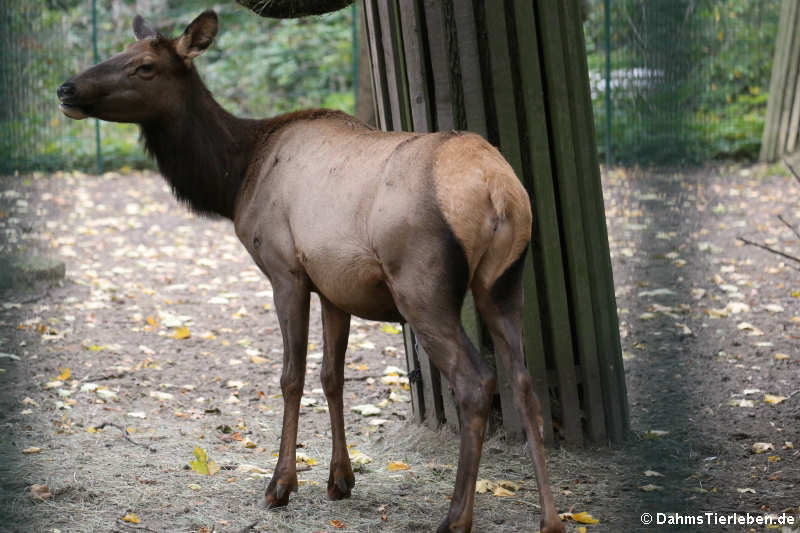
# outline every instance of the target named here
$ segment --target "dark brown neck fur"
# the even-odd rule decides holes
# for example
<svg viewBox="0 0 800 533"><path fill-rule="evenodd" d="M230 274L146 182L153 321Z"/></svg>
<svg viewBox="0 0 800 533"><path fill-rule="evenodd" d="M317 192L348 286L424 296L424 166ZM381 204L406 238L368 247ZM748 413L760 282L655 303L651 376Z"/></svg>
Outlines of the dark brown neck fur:
<svg viewBox="0 0 800 533"><path fill-rule="evenodd" d="M160 171L170 184L177 198L185 203L194 211L203 215L233 218L236 197L259 139L265 128L266 121L240 119L225 111L214 99L201 80L196 70L192 67L190 89L185 95L181 112L154 123L141 124L142 134L146 150L155 157Z"/></svg>
<svg viewBox="0 0 800 533"><path fill-rule="evenodd" d="M257 149L265 149L265 144L271 134L293 122L335 117L361 127L367 127L356 119L342 112L323 109L314 109L294 112L262 120L240 119L225 111L214 99L193 67L190 73L190 89L185 96L181 112L157 122L141 125L146 150L155 157L160 171L170 184L177 198L187 204L193 211L206 216L221 216L233 220L236 200L250 164L255 158Z"/></svg>

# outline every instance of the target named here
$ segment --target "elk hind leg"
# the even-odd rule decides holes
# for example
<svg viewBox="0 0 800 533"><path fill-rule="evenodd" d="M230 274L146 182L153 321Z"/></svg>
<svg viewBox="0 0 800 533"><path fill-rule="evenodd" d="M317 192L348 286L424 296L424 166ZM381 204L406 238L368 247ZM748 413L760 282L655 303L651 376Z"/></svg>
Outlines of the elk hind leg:
<svg viewBox="0 0 800 533"><path fill-rule="evenodd" d="M547 474L544 455L539 401L532 387L532 383L524 362L521 321L523 300L522 273L527 249L490 287L484 286L478 274L471 285L476 306L490 333L498 363L502 364L508 376L516 406L520 413L538 484L542 510L541 533L563 533L564 528L556 512Z"/></svg>

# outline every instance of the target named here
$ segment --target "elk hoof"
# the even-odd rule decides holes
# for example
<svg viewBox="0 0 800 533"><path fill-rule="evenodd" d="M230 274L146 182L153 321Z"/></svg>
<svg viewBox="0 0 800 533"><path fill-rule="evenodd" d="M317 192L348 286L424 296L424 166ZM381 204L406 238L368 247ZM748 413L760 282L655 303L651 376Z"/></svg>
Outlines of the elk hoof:
<svg viewBox="0 0 800 533"><path fill-rule="evenodd" d="M566 530L564 525L559 521L555 521L546 525L543 521L540 525L540 533L565 533Z"/></svg>
<svg viewBox="0 0 800 533"><path fill-rule="evenodd" d="M451 526L449 521L446 517L445 520L442 522L437 530L437 533L468 533L471 531L471 527Z"/></svg>
<svg viewBox="0 0 800 533"><path fill-rule="evenodd" d="M296 485L293 486L285 483L277 483L274 478L268 487L265 495L267 508L272 508L283 507L287 505L289 500L289 496L292 491L296 490Z"/></svg>
<svg viewBox="0 0 800 533"><path fill-rule="evenodd" d="M330 479L328 485L328 496L330 500L339 500L351 497L351 490L355 484L354 478L339 478L335 480Z"/></svg>

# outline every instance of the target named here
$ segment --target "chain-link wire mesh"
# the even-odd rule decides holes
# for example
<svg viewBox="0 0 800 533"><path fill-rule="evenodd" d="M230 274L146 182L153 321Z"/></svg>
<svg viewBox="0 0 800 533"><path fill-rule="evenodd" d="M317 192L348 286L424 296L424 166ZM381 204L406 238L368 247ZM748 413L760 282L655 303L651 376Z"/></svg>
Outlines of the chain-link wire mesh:
<svg viewBox="0 0 800 533"><path fill-rule="evenodd" d="M594 0L588 3L585 27L599 150L610 153L612 161L660 163L694 162L715 157L756 157L761 139L778 17L780 0ZM605 31L606 6L609 6L610 32ZM606 51L610 51L610 73L606 71ZM610 107L607 101L607 85L610 89Z"/></svg>
<svg viewBox="0 0 800 533"><path fill-rule="evenodd" d="M92 19L92 0L0 0L0 164L0 174L32 170L77 169L95 171L97 167L94 120L73 121L60 114L55 89L68 78L93 64ZM264 117L299 108L324 107L353 111L352 8L328 15L294 20L269 20L259 17L232 1L214 5L220 17L220 32L213 47L196 62L204 80L220 103L229 111L241 116ZM96 0L99 56L101 60L119 52L134 39L130 23L136 13L141 13L168 36L178 35L194 17L210 5L203 0ZM153 166L138 141L139 131L135 125L100 122L101 148L105 169Z"/></svg>
<svg viewBox="0 0 800 533"><path fill-rule="evenodd" d="M60 15L60 7L57 2L19 2L12 0L0 0L0 50L3 59L0 64L0 172L4 173L19 170L58 168L75 164L79 152L67 150L66 144L83 147L87 154L94 154L94 133L86 127L71 131L66 118L60 115L55 98L55 88L61 81L62 73L72 71L74 66L86 61L85 52L91 53L91 47L70 46L64 20Z"/></svg>

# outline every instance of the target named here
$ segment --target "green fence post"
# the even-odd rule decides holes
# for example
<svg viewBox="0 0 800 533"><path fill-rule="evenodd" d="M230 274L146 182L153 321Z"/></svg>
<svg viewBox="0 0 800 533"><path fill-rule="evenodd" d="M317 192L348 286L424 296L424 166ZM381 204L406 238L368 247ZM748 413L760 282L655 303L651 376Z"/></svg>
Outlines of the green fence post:
<svg viewBox="0 0 800 533"><path fill-rule="evenodd" d="M97 40L97 11L96 0L92 0L92 28L93 50L94 62L99 63L99 54ZM96 157L97 161L97 168L98 174L102 174L103 170L103 166L100 131L100 120L96 118L95 123Z"/></svg>

